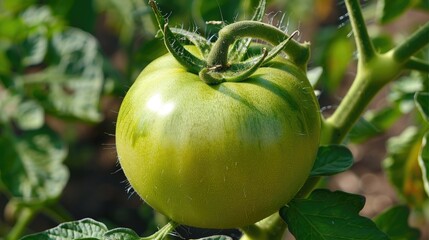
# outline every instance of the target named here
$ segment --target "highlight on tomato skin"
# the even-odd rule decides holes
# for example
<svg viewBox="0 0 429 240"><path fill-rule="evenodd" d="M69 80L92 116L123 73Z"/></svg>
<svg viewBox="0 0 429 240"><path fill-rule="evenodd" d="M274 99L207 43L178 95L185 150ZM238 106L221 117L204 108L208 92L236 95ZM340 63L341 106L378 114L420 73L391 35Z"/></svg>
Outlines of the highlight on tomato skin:
<svg viewBox="0 0 429 240"><path fill-rule="evenodd" d="M174 221L180 224L206 228L237 228L254 223L274 213L294 197L307 178L313 165L319 144L320 130L320 114L317 100L304 72L288 60L278 57L259 68L246 80L239 82L226 82L215 85L207 85L195 73L190 73L173 58L172 54L166 54L148 65L142 72L127 93L120 108L116 129L116 144L121 166L130 184L145 202ZM197 51L191 47L189 51Z"/></svg>

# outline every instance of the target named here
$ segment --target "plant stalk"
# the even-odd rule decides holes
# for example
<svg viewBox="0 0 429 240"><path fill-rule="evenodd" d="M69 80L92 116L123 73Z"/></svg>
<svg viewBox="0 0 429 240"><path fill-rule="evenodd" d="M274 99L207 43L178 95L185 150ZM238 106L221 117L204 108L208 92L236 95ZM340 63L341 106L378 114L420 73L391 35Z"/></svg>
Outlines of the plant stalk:
<svg viewBox="0 0 429 240"><path fill-rule="evenodd" d="M243 233L241 240L281 240L287 228L287 225L277 212L269 217L266 218L255 224L244 227L240 229Z"/></svg>
<svg viewBox="0 0 429 240"><path fill-rule="evenodd" d="M412 70L415 70L423 72L429 73L429 64L428 62L424 62L423 60L415 58L411 58L411 59L405 62L405 68Z"/></svg>
<svg viewBox="0 0 429 240"><path fill-rule="evenodd" d="M369 36L365 22L360 5L358 0L345 0L345 2L350 19L351 24L353 31L354 36L357 47L359 61L365 62L369 62L373 58L376 53L371 40Z"/></svg>
<svg viewBox="0 0 429 240"><path fill-rule="evenodd" d="M34 217L36 212L36 210L32 208L27 207L23 207L20 211L18 216L17 221L11 230L5 238L5 240L18 240L23 234L28 225Z"/></svg>
<svg viewBox="0 0 429 240"><path fill-rule="evenodd" d="M415 32L405 41L401 44L395 47L392 51L393 51L393 55L396 61L401 63L407 61L416 53L429 43L429 22L425 24Z"/></svg>

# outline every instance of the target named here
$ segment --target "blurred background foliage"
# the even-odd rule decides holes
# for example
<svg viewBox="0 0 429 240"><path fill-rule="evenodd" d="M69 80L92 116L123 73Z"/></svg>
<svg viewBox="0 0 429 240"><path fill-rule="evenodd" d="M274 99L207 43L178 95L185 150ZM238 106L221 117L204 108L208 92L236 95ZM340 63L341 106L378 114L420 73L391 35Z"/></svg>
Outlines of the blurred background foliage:
<svg viewBox="0 0 429 240"><path fill-rule="evenodd" d="M157 28L151 10L143 0L0 0L0 238L17 229L17 225L24 224L23 234L44 230L65 221L90 217L100 220L110 226L119 226L131 228L141 235L153 233L166 219L156 214L134 194L125 192L127 185L116 159L114 143L114 124L121 99L141 70L150 62L167 52L161 40L156 38ZM427 198L417 167L417 155L413 152L420 136L424 116L415 110L413 92L428 91L428 76L412 71L390 86L356 125L349 137L357 162L352 170L326 181L327 187L367 195L367 204L363 213L370 217L396 203L403 203L420 208L415 214L414 224L424 229L427 223L421 216L428 216ZM357 58L344 3L332 0L271 0L264 20L289 32L300 30L300 40L312 42L312 56L308 72L318 89L322 113L328 116L341 99L353 76L353 61ZM254 0L228 1L178 0L172 1L158 0L159 7L168 18L170 25L198 32L214 41L221 26L242 19L249 19L258 1ZM421 23L429 21L427 0L376 1L362 1L370 33L378 50L383 52L408 35ZM192 231L208 235L208 230L182 229L184 236ZM425 50L419 57L429 59L429 51ZM26 222L22 223L20 215L28 215ZM386 152L385 140L396 135L388 143ZM415 126L405 130L403 126L411 124ZM216 24L210 21L223 21Z"/></svg>

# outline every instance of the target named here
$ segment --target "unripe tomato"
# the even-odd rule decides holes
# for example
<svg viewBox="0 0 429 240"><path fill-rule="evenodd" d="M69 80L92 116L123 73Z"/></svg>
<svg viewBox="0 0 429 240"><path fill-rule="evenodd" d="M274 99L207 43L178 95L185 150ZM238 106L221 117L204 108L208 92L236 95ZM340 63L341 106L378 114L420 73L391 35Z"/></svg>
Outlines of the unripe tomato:
<svg viewBox="0 0 429 240"><path fill-rule="evenodd" d="M290 201L305 182L313 165L318 147L320 131L320 119L318 103L304 72L282 57L278 57L261 67L245 81L235 83L227 82L216 85L208 85L199 79L198 75L186 71L171 55L167 54L154 61L143 70L124 98L117 121L116 132L116 145L121 166L132 187L152 207L180 224L208 228L229 228L240 227L254 223L270 215Z"/></svg>

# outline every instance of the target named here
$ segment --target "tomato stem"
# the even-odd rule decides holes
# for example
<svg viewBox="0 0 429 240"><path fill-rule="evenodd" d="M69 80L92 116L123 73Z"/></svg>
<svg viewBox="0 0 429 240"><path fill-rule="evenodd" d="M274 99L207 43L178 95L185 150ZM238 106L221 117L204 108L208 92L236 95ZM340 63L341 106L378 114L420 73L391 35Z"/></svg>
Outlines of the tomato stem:
<svg viewBox="0 0 429 240"><path fill-rule="evenodd" d="M375 51L371 40L368 34L367 28L365 23L359 1L357 0L345 0L345 2L349 16L350 16L350 22L352 26L355 40L357 46L359 61L366 62L370 61L371 58L373 58L376 52Z"/></svg>
<svg viewBox="0 0 429 240"><path fill-rule="evenodd" d="M20 209L17 221L14 226L9 233L5 238L5 240L16 240L20 238L24 232L28 225L34 217L38 209L31 207L22 207L24 208Z"/></svg>

